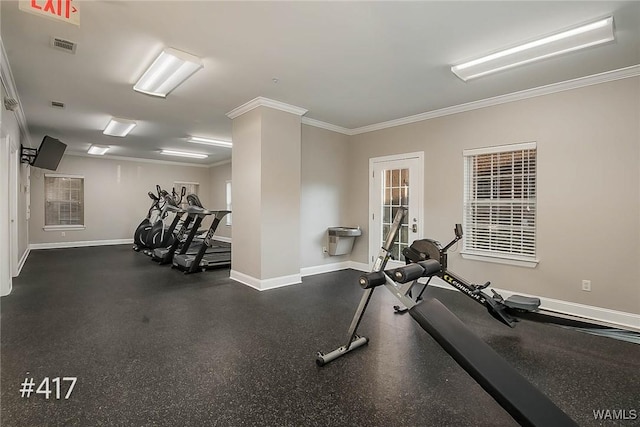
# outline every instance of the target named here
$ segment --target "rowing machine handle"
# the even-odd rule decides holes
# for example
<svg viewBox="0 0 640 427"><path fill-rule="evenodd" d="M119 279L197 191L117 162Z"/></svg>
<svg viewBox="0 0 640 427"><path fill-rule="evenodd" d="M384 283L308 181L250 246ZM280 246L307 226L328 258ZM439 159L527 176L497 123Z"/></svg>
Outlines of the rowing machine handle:
<svg viewBox="0 0 640 427"><path fill-rule="evenodd" d="M463 234L462 224L455 224L455 234L458 239L462 238Z"/></svg>

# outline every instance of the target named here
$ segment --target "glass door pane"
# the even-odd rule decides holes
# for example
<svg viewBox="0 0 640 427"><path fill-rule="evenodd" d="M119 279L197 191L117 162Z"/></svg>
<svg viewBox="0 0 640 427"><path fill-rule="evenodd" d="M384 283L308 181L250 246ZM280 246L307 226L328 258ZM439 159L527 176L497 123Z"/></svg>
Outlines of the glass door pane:
<svg viewBox="0 0 640 427"><path fill-rule="evenodd" d="M384 170L382 186L382 202L380 216L382 219L381 228L382 234L381 244L384 244L388 232L399 207L409 208L409 168L402 169L390 169ZM398 235L392 249L392 259L405 262L401 251L409 245L408 219L406 215L403 219Z"/></svg>

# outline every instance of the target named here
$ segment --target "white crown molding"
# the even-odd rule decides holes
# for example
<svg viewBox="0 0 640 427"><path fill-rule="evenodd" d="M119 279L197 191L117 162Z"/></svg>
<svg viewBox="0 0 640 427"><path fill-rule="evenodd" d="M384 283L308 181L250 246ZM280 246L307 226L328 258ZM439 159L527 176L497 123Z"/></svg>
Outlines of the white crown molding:
<svg viewBox="0 0 640 427"><path fill-rule="evenodd" d="M33 148L33 146L28 129L27 121L23 111L21 102L16 88L15 83L6 52L1 37L0 40L0 77L8 97L14 99L18 102L18 106L14 112L17 120L21 135L21 144L26 147Z"/></svg>
<svg viewBox="0 0 640 427"><path fill-rule="evenodd" d="M350 129L328 123L306 117L302 117L301 122L303 124L335 132L340 133L346 135L353 135L353 131Z"/></svg>
<svg viewBox="0 0 640 427"><path fill-rule="evenodd" d="M175 162L167 160L162 160L141 158L127 157L123 156L103 155L102 156L90 155L83 152L67 151L63 154L76 157L83 157L95 159L100 160L100 159L111 160L126 161L148 163L160 164L176 166L184 166L191 167L208 168L212 166L208 164L199 164L180 162Z"/></svg>
<svg viewBox="0 0 640 427"><path fill-rule="evenodd" d="M226 159L228 160L225 160L209 164L208 167L210 168L225 165L230 163L233 161L230 159Z"/></svg>
<svg viewBox="0 0 640 427"><path fill-rule="evenodd" d="M426 120L498 105L531 98L560 92L637 76L640 76L640 64L621 69L548 85L504 95L454 106L397 119L352 129L349 130L351 135L355 135L413 123Z"/></svg>
<svg viewBox="0 0 640 427"><path fill-rule="evenodd" d="M300 116L306 114L308 110L278 101L263 97L257 97L252 100L234 109L225 115L231 119L234 119L258 107L262 106L294 114Z"/></svg>

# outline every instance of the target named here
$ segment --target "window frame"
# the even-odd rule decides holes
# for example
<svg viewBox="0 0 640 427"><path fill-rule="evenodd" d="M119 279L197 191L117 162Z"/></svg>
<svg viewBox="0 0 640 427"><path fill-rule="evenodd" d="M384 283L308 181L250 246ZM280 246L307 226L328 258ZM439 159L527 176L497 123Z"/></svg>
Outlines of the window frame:
<svg viewBox="0 0 640 427"><path fill-rule="evenodd" d="M232 182L231 180L227 180L226 182L225 180L225 192L226 210L231 211L232 211ZM226 226L232 226L232 213L230 213L226 215Z"/></svg>
<svg viewBox="0 0 640 427"><path fill-rule="evenodd" d="M44 215L43 220L44 224L43 229L45 231L65 231L84 230L86 229L85 220L85 208L86 204L84 195L85 191L85 175L64 174L50 173L45 173L43 183L44 202L43 213ZM82 199L81 203L82 207L82 224L60 224L48 225L46 224L47 218L47 203L49 202L47 198L47 178L57 178L82 179Z"/></svg>
<svg viewBox="0 0 640 427"><path fill-rule="evenodd" d="M524 204L524 200L528 201L527 208L533 207L533 214L528 214L534 221L533 228L527 227L532 234L533 254L511 253L503 251L488 249L479 249L475 247L470 247L468 239L464 239L461 254L464 259L512 265L524 267L535 268L539 262L537 255L537 247L538 235L537 231L538 215L537 209L538 155L536 141L506 145L463 150L464 177L463 202L463 229L465 235L471 235L470 230L472 224L469 223L471 205L479 199L471 197L471 183L474 177L472 167L472 159L482 155L492 155L504 153L521 152L535 149L535 163L533 171L535 193L533 198L529 197L520 199L493 197L501 189L491 181L489 199L492 206L501 206L500 200L504 200L504 207L520 202ZM516 217L510 216L509 220L513 223ZM509 238L509 242L513 242L513 234ZM510 164L515 165L515 161ZM521 226L524 231L525 226Z"/></svg>

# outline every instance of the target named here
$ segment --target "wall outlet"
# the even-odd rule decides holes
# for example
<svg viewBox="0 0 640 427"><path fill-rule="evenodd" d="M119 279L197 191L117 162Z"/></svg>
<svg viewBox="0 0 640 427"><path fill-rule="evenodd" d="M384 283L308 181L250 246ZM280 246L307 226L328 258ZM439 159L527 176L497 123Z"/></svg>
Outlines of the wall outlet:
<svg viewBox="0 0 640 427"><path fill-rule="evenodd" d="M326 246L323 246L322 249L323 254L327 254L328 252L328 250Z"/></svg>
<svg viewBox="0 0 640 427"><path fill-rule="evenodd" d="M589 280L582 280L582 290L585 291L591 291L591 281Z"/></svg>
<svg viewBox="0 0 640 427"><path fill-rule="evenodd" d="M63 237L67 236L66 235L66 234L63 230L61 233L62 238Z"/></svg>

